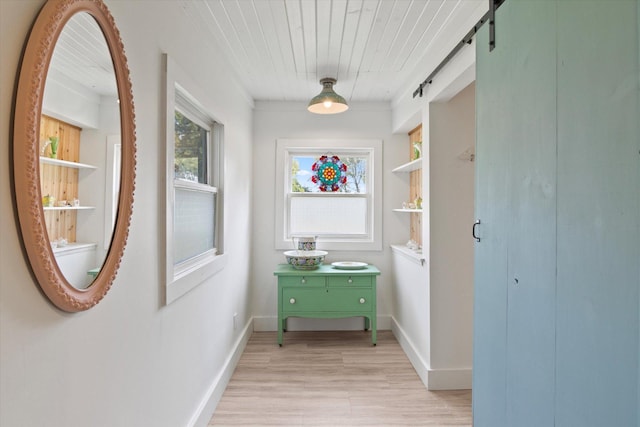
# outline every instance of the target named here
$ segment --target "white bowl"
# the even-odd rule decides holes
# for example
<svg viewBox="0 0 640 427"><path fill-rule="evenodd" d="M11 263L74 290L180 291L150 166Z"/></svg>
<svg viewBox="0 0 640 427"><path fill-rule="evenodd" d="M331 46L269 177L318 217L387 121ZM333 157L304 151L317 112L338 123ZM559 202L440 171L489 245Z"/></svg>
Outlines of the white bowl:
<svg viewBox="0 0 640 427"><path fill-rule="evenodd" d="M288 264L292 266L294 269L305 270L311 270L316 269L324 263L324 259L328 252L319 250L309 251L293 250L284 252Z"/></svg>

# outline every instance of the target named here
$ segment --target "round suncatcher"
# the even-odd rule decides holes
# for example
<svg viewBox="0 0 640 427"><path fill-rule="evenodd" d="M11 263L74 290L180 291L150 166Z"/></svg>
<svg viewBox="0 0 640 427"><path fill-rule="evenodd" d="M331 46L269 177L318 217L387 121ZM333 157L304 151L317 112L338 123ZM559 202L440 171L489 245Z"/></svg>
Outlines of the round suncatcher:
<svg viewBox="0 0 640 427"><path fill-rule="evenodd" d="M335 155L331 156L323 155L312 165L312 171L316 173L311 178L312 182L318 185L321 192L334 192L339 190L347 181L346 170L347 172L347 166Z"/></svg>

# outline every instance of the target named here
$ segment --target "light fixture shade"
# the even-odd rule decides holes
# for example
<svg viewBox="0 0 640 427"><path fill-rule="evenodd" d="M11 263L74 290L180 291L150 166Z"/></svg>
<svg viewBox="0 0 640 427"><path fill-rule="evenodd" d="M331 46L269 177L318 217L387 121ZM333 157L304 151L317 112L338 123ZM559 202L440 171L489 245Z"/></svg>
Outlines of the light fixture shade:
<svg viewBox="0 0 640 427"><path fill-rule="evenodd" d="M344 112L349 108L345 99L333 90L333 85L336 84L337 80L332 78L324 78L319 81L323 86L321 93L313 98L308 105L308 111L318 114L334 114Z"/></svg>

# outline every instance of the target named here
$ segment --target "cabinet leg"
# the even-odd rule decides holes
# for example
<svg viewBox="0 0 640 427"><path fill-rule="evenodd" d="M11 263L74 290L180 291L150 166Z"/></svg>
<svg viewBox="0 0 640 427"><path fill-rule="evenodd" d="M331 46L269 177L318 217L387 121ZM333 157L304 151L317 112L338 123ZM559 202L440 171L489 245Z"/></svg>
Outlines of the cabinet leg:
<svg viewBox="0 0 640 427"><path fill-rule="evenodd" d="M371 326L372 342L375 347L377 343L377 329L376 318L374 317L372 317L371 322Z"/></svg>
<svg viewBox="0 0 640 427"><path fill-rule="evenodd" d="M364 317L364 330L366 331L370 329L370 321L368 317Z"/></svg>
<svg viewBox="0 0 640 427"><path fill-rule="evenodd" d="M278 343L280 347L282 347L283 339L283 332L285 320L283 319L279 319L278 322L278 330L277 343Z"/></svg>

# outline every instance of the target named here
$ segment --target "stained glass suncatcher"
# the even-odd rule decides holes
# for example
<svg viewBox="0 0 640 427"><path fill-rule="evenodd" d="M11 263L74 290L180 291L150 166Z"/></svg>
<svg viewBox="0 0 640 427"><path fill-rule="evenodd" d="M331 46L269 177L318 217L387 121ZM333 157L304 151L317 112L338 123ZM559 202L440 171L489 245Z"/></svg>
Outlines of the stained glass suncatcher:
<svg viewBox="0 0 640 427"><path fill-rule="evenodd" d="M346 177L347 166L342 162L338 156L334 155L330 157L326 155L322 155L312 166L312 170L315 174L311 178L312 182L318 185L319 190L323 192L337 192L347 181L347 175Z"/></svg>

